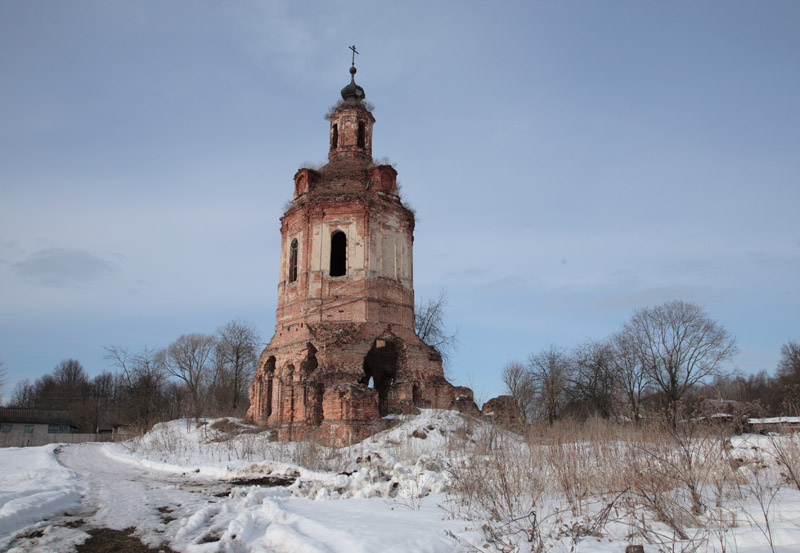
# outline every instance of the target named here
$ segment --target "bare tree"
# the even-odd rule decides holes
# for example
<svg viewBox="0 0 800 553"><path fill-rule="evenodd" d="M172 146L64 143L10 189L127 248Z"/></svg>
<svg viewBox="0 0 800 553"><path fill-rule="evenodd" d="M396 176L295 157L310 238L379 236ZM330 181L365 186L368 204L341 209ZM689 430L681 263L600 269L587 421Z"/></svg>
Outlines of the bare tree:
<svg viewBox="0 0 800 553"><path fill-rule="evenodd" d="M686 392L694 385L707 377L718 373L722 363L734 357L738 350L735 341L723 327L713 320L696 304L675 300L656 306L636 311L631 319L625 326L625 331L630 333L641 360L644 371L662 393L666 402L673 427L677 425L679 405Z"/></svg>
<svg viewBox="0 0 800 553"><path fill-rule="evenodd" d="M522 363L516 361L512 361L505 366L502 373L502 378L507 390L513 401L515 412L518 422L529 422L532 416L536 392L536 388L530 372L526 369Z"/></svg>
<svg viewBox="0 0 800 553"><path fill-rule="evenodd" d="M83 367L79 361L72 359L62 360L53 370L52 373L43 375L32 384L26 380L19 383L14 391L11 402L14 406L21 407L70 410L73 421L80 427L88 431L91 427L92 409L91 401L92 397L92 387L89 379Z"/></svg>
<svg viewBox="0 0 800 553"><path fill-rule="evenodd" d="M800 379L800 344L794 341L790 341L781 347L781 358L778 365L777 374L779 376L793 376L796 378Z"/></svg>
<svg viewBox="0 0 800 553"><path fill-rule="evenodd" d="M613 353L611 357L612 366L619 389L624 394L631 418L638 424L641 418L642 397L648 387L649 382L646 376L634 335L628 331L621 331L611 336L610 343Z"/></svg>
<svg viewBox="0 0 800 553"><path fill-rule="evenodd" d="M81 421L86 429L91 428L92 432L100 432L100 426L105 417L104 413L115 409L118 398L117 395L117 384L118 380L111 372L105 371L88 381L89 389L89 393L79 414Z"/></svg>
<svg viewBox="0 0 800 553"><path fill-rule="evenodd" d="M130 385L132 378L132 356L126 348L118 346L103 346L105 353L104 358L112 364L116 368L122 371L122 377L126 385ZM147 352L147 348L145 348L145 352Z"/></svg>
<svg viewBox="0 0 800 553"><path fill-rule="evenodd" d="M415 305L415 330L418 337L424 342L438 351L442 358L444 366L448 364L450 354L454 351L458 343L457 336L457 331L450 334L445 331L445 310L447 306L447 296L444 289L440 289L438 296L428 300L422 300Z"/></svg>
<svg viewBox="0 0 800 553"><path fill-rule="evenodd" d="M62 384L70 388L83 388L88 382L88 378L81 363L74 359L68 359L60 362L55 368L53 374L56 379Z"/></svg>
<svg viewBox="0 0 800 553"><path fill-rule="evenodd" d="M109 346L104 348L106 352L106 357L115 367L121 371L121 389L120 398L121 406L129 422L146 430L154 423L168 417L169 405L165 400L165 391L166 377L162 366L156 362L155 352L145 347L140 353L130 354L127 349L116 346Z"/></svg>
<svg viewBox="0 0 800 553"><path fill-rule="evenodd" d="M247 402L247 391L254 372L258 354L257 349L260 339L254 325L246 321L233 320L217 330L215 356L215 375L217 395L223 404L219 407L231 410L235 415Z"/></svg>
<svg viewBox="0 0 800 553"><path fill-rule="evenodd" d="M162 363L167 374L177 378L185 383L189 397L191 416L199 417L203 407L201 400L202 387L211 369L211 362L215 347L215 338L210 335L194 333L182 335L164 350L159 351L156 355L156 361Z"/></svg>
<svg viewBox="0 0 800 553"><path fill-rule="evenodd" d="M33 386L27 378L26 380L19 381L16 385L9 401L9 405L13 407L18 407L29 408L34 407L35 403L34 398L34 390Z"/></svg>
<svg viewBox="0 0 800 553"><path fill-rule="evenodd" d="M781 357L779 361L776 373L776 379L779 385L780 405L781 412L791 415L796 415L800 409L800 344L794 341L790 341L781 347Z"/></svg>
<svg viewBox="0 0 800 553"><path fill-rule="evenodd" d="M110 372L104 371L92 378L90 382L91 396L98 404L98 409L107 409L113 406L117 393L117 378Z"/></svg>
<svg viewBox="0 0 800 553"><path fill-rule="evenodd" d="M572 354L572 368L570 381L572 385L573 392L588 414L598 415L604 418L610 418L614 411L617 384L613 361L613 349L607 341L590 341L576 347Z"/></svg>
<svg viewBox="0 0 800 553"><path fill-rule="evenodd" d="M552 344L549 348L537 354L529 355L529 370L541 400L544 417L551 425L558 417L568 380L569 370L569 359L563 350Z"/></svg>
<svg viewBox="0 0 800 553"><path fill-rule="evenodd" d="M7 371L4 367L2 361L0 361L0 391L4 388L7 383ZM0 399L2 399L2 397L0 394Z"/></svg>
<svg viewBox="0 0 800 553"><path fill-rule="evenodd" d="M83 404L90 396L91 392L89 380L81 363L74 359L68 359L60 362L53 370L52 374L47 374L36 380L33 386L33 401L36 407L55 409L70 409L77 412L81 410Z"/></svg>

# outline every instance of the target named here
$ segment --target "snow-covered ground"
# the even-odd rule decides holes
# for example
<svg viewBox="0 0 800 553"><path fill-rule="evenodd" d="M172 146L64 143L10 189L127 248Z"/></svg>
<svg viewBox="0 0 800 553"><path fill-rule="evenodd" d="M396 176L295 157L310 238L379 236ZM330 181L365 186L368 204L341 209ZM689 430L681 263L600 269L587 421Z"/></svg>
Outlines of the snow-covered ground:
<svg viewBox="0 0 800 553"><path fill-rule="evenodd" d="M0 449L0 538L46 518L73 509L78 508L85 493L84 483L78 475L58 462L55 452L58 446L53 444L35 448L12 448Z"/></svg>
<svg viewBox="0 0 800 553"><path fill-rule="evenodd" d="M475 518L476 511L457 507L454 480L466 470L482 474L481 458L489 465L495 453L475 454L475 444L520 445L520 438L454 412L425 410L420 415L404 417L395 426L347 449L333 450L309 442L285 443L269 442L268 435L226 420L197 423L184 420L158 425L144 437L124 444L97 443L0 450L0 550L69 552L88 538L87 528L135 529L135 534L149 545L167 545L180 552L342 553L500 551L500 540L489 546L484 522ZM688 541L665 534L659 545L645 545L645 551L730 551L753 553L800 551L800 491L787 484L778 467L768 468L770 439L758 436L733 437L729 445L742 463L766 463L756 493L742 496L724 509L731 517L722 537L693 531ZM569 538L579 519L569 515L564 498L547 492L538 506L540 536L529 542L530 535L509 533L511 544L507 551L529 551L536 542L553 551L622 553L628 543L643 543L630 532L630 524L611 520L598 500L596 513L589 497L583 500L592 520L604 520L603 529L585 533L581 539ZM268 486L269 478L285 485Z"/></svg>
<svg viewBox="0 0 800 553"><path fill-rule="evenodd" d="M167 544L177 551L194 552L230 551L277 552L361 552L398 551L451 552L457 550L445 531L463 531L463 522L444 520L438 502L443 501L448 477L430 455L423 454L440 444L434 439L415 450L399 443L407 438L399 428L385 433L382 439L335 451L308 443L293 444L269 442L267 434L243 434L232 440L219 440L224 436L211 428L211 423L198 425L184 420L159 425L142 438L128 444L96 443L1 450L0 501L0 551L11 546L11 551L68 551L89 537L82 529L63 524L79 518L85 526L121 529L136 527L136 535L149 545ZM235 485L237 480L260 478L278 476L297 480L290 486ZM297 456L320 464L337 465L336 470L311 470L290 461ZM429 412L417 421L424 426L450 414ZM391 450L416 457L414 463L404 464L393 457Z"/></svg>
<svg viewBox="0 0 800 553"><path fill-rule="evenodd" d="M765 418L749 418L748 421L751 424L800 424L800 417L769 417Z"/></svg>

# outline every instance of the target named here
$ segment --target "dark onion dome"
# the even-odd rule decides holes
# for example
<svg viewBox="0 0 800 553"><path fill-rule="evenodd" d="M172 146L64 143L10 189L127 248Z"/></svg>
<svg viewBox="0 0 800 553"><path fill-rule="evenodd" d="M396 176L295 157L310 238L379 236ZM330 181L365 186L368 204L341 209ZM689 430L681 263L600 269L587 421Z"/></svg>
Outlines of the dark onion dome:
<svg viewBox="0 0 800 553"><path fill-rule="evenodd" d="M362 101L365 97L364 89L355 83L354 76L357 71L354 65L350 67L351 83L349 84L341 90L341 95L344 100L347 100L351 98L357 101Z"/></svg>

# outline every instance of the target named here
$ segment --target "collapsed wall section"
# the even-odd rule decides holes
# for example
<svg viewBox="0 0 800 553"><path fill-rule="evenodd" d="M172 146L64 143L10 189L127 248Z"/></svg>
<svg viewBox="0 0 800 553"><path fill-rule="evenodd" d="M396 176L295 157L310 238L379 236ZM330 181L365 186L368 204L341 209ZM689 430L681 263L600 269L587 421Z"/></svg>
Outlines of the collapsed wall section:
<svg viewBox="0 0 800 553"><path fill-rule="evenodd" d="M314 435L336 446L362 439L370 434L381 417L394 413L409 412L416 407L453 408L456 399L454 389L445 379L441 371L441 359L436 350L421 342L413 333L394 332L388 324L379 331L371 324L326 324L317 326L305 325L292 342L278 347L268 347L262 354L250 392L251 408L248 414L253 421L277 429L279 439L300 439Z"/></svg>

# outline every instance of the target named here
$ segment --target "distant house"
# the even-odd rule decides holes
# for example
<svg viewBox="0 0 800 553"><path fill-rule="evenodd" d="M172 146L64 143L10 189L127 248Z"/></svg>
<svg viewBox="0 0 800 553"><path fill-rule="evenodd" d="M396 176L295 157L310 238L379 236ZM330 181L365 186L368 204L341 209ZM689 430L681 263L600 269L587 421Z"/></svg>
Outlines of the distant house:
<svg viewBox="0 0 800 553"><path fill-rule="evenodd" d="M780 433L791 433L800 431L800 417L771 417L767 418L750 418L748 422L750 426L749 431L753 433L765 434L773 432Z"/></svg>
<svg viewBox="0 0 800 553"><path fill-rule="evenodd" d="M116 421L115 413L110 411L100 411L96 413L97 422L92 424L89 433L83 428L72 411L68 409L50 409L5 407L0 409L0 447L17 447L34 446L62 442L73 443L91 441L113 441L118 438L119 430L122 425Z"/></svg>
<svg viewBox="0 0 800 553"><path fill-rule="evenodd" d="M22 446L38 444L46 437L58 438L54 435L75 434L79 428L73 422L71 411L64 409L47 409L6 407L0 409L0 446ZM60 440L54 439L48 439L44 443L52 443Z"/></svg>

